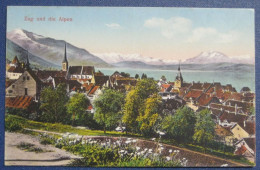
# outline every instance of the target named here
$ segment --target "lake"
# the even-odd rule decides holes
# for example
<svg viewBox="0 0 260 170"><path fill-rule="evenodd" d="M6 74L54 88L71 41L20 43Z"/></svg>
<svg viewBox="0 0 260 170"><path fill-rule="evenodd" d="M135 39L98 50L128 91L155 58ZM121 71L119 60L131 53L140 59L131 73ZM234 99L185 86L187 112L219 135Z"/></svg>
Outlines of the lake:
<svg viewBox="0 0 260 170"><path fill-rule="evenodd" d="M204 82L219 82L223 85L230 84L234 87L235 87L238 92L240 91L242 87L246 86L248 87L253 91L255 91L255 75L254 70L253 70L249 72L227 71L207 71L181 70L183 78L185 82L193 82L191 81L199 82L197 81ZM144 72L148 77L152 77L156 80L159 80L163 74L167 79L167 81L174 81L177 74L177 70L159 70L145 69L123 68L97 68L96 71L98 70L102 71L105 75L111 75L116 71L129 73L131 77L134 77L137 73L140 77Z"/></svg>

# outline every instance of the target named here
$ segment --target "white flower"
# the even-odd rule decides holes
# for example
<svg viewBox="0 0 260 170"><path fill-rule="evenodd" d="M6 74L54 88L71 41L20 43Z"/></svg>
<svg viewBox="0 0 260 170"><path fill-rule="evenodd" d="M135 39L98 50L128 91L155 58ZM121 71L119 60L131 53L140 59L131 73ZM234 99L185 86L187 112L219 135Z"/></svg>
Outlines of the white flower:
<svg viewBox="0 0 260 170"><path fill-rule="evenodd" d="M154 153L154 156L158 156L158 153Z"/></svg>
<svg viewBox="0 0 260 170"><path fill-rule="evenodd" d="M164 132L160 132L159 135L161 135L161 136L166 134Z"/></svg>
<svg viewBox="0 0 260 170"><path fill-rule="evenodd" d="M166 157L167 161L170 161L171 158L168 156Z"/></svg>
<svg viewBox="0 0 260 170"><path fill-rule="evenodd" d="M135 143L138 141L136 140L131 141L134 143Z"/></svg>
<svg viewBox="0 0 260 170"><path fill-rule="evenodd" d="M163 147L159 148L162 150L165 148Z"/></svg>
<svg viewBox="0 0 260 170"><path fill-rule="evenodd" d="M128 140L124 143L128 144L132 142L131 141Z"/></svg>
<svg viewBox="0 0 260 170"><path fill-rule="evenodd" d="M145 148L144 151L147 151L148 149L149 148Z"/></svg>
<svg viewBox="0 0 260 170"><path fill-rule="evenodd" d="M156 138L153 138L150 140L155 141Z"/></svg>
<svg viewBox="0 0 260 170"><path fill-rule="evenodd" d="M137 152L139 149L140 151L140 147L136 147Z"/></svg>
<svg viewBox="0 0 260 170"><path fill-rule="evenodd" d="M174 150L174 153L178 152L176 151L178 150Z"/></svg>
<svg viewBox="0 0 260 170"><path fill-rule="evenodd" d="M160 147L162 147L162 144L159 144Z"/></svg>
<svg viewBox="0 0 260 170"><path fill-rule="evenodd" d="M125 150L121 150L118 152L123 153L125 152Z"/></svg>
<svg viewBox="0 0 260 170"><path fill-rule="evenodd" d="M147 150L150 152L148 153L152 153L152 149Z"/></svg>
<svg viewBox="0 0 260 170"><path fill-rule="evenodd" d="M141 153L139 152L137 153L138 157Z"/></svg>
<svg viewBox="0 0 260 170"><path fill-rule="evenodd" d="M171 150L170 148L169 153L172 153L172 149Z"/></svg>

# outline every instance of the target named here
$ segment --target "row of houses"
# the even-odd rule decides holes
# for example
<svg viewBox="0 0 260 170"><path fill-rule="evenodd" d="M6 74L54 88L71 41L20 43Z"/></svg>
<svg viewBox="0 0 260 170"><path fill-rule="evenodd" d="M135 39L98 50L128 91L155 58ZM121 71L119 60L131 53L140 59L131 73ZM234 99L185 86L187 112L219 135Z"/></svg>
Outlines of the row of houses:
<svg viewBox="0 0 260 170"><path fill-rule="evenodd" d="M238 155L241 155L253 162L255 161L255 115L251 112L254 112L255 104L255 94L247 87L243 87L238 93L236 90L231 84L223 85L217 82L209 83L194 82L188 83L183 81L182 75L180 72L180 67L179 65L178 72L176 77L175 82L168 82L165 80L161 80L157 83L160 87L160 93L164 94L164 98L172 98L172 96L177 96L181 99L183 99L186 105L193 109L196 113L206 108L211 112L211 116L215 123L216 138L217 141L222 142L227 145L234 146L236 149L234 153Z"/></svg>

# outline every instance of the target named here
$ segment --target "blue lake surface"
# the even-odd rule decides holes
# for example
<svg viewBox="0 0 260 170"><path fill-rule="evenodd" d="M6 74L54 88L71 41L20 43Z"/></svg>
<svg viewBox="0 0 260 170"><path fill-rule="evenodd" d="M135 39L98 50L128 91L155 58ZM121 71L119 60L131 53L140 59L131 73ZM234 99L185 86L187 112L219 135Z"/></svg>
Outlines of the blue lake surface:
<svg viewBox="0 0 260 170"><path fill-rule="evenodd" d="M254 70L253 70L249 72L229 71L208 71L188 70L181 70L183 78L185 82L193 82L191 81L199 82L197 81L204 82L219 82L223 85L230 84L234 87L235 87L237 91L240 91L242 87L246 86L248 87L253 91L255 91L255 74ZM114 73L116 71L129 73L133 78L138 73L140 77L143 73L147 74L148 77L152 77L156 80L160 79L162 75L166 75L167 81L174 81L177 73L177 70L159 70L145 69L123 68L99 68L95 69L98 70L102 71L105 75L110 75Z"/></svg>

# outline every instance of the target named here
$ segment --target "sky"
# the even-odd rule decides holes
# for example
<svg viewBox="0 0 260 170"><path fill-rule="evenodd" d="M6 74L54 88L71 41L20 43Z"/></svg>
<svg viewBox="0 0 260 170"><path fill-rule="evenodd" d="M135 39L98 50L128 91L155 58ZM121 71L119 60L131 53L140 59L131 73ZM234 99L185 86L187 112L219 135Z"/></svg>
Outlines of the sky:
<svg viewBox="0 0 260 170"><path fill-rule="evenodd" d="M18 28L33 32L40 35L66 41L78 47L83 48L92 53L96 53L100 54L105 53L136 54L149 57L165 59L172 59L181 60L193 57L205 51L218 51L230 56L250 55L252 58L255 57L254 30L254 9L246 9L187 8L161 7L39 7L9 6L7 10L7 30L8 32ZM60 17L71 18L72 21L63 22L59 20ZM49 16L57 19L55 21L48 21ZM37 18L42 18L45 17L45 21L37 21ZM25 18L33 18L32 22Z"/></svg>

